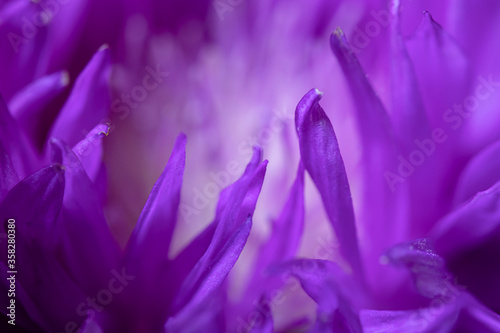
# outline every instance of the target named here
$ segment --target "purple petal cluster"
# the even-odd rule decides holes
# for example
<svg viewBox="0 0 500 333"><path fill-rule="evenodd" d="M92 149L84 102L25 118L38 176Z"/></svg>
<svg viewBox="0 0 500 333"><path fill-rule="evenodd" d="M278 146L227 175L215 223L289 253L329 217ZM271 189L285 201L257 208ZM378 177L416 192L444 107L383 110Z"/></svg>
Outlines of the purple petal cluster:
<svg viewBox="0 0 500 333"><path fill-rule="evenodd" d="M498 43L500 4L495 0L472 4L462 0L441 2L401 0L327 1L263 1L197 0L177 1L7 0L0 4L0 326L2 332L154 333L243 332L421 333L500 332L500 72Z"/></svg>

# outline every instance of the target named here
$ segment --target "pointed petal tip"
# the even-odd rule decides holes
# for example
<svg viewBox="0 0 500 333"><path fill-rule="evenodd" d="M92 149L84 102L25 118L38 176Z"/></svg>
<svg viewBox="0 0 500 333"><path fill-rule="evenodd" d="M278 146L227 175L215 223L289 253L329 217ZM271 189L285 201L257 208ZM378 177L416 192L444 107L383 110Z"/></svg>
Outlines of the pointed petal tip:
<svg viewBox="0 0 500 333"><path fill-rule="evenodd" d="M175 143L174 142L174 147L172 153L176 151L178 152L182 152L185 156L186 151L187 137L184 133L181 132L177 137Z"/></svg>
<svg viewBox="0 0 500 333"><path fill-rule="evenodd" d="M332 45L340 43L341 44L345 44L346 42L346 37L344 31L339 27L337 27L335 31L334 30L330 36L330 44Z"/></svg>
<svg viewBox="0 0 500 333"><path fill-rule="evenodd" d="M295 113L295 120L297 132L302 124L304 119L309 112L311 112L313 106L319 102L322 97L323 93L319 90L317 88L313 88L305 94L303 98L298 102Z"/></svg>
<svg viewBox="0 0 500 333"><path fill-rule="evenodd" d="M187 137L185 133L181 132L178 135L176 140L180 141L181 142L185 142L187 141Z"/></svg>

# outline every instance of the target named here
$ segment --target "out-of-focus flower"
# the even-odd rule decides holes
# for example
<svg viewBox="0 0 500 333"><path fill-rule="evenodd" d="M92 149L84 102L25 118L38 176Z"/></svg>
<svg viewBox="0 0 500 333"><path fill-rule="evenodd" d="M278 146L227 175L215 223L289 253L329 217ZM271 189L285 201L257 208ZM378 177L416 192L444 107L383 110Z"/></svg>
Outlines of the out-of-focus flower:
<svg viewBox="0 0 500 333"><path fill-rule="evenodd" d="M496 42L500 6L496 0L485 0L478 6L455 0L445 2L382 0L348 1L133 1L43 0L36 2L9 0L0 6L0 73L0 195L2 220L17 219L19 258L19 322L28 330L131 332L190 332L205 331L426 332L499 331L499 266L494 257L500 250L498 219L500 67L496 65L500 47ZM260 145L270 164L259 164L262 152L251 147ZM311 87L323 89L325 112L319 105L320 93ZM8 262L3 252L2 287ZM184 153L185 137L177 133L185 131L190 143Z"/></svg>

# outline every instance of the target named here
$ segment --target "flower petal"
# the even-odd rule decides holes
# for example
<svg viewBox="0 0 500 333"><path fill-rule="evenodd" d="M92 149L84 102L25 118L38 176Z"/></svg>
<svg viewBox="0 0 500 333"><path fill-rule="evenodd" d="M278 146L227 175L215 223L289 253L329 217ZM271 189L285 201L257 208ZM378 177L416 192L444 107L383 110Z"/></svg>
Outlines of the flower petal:
<svg viewBox="0 0 500 333"><path fill-rule="evenodd" d="M407 187L399 184L401 177L396 175L399 162L397 158L399 151L392 127L386 111L381 101L377 96L364 71L341 30L337 29L330 37L330 45L340 64L353 96L357 121L363 149L361 166L363 170L362 187L362 201L356 212L361 250L366 256L365 264L370 273L368 277L371 282L379 288L381 283L387 283L394 286L393 276L389 279L380 275L387 271L381 270L378 264L378 258L387 247L406 238L407 233L408 207L408 194Z"/></svg>
<svg viewBox="0 0 500 333"><path fill-rule="evenodd" d="M362 268L360 260L352 202L348 181L336 137L330 121L321 107L318 103L322 94L316 89L311 89L296 106L295 120L299 142L301 156L305 167L319 191L321 195L326 212L333 227L340 243L340 251L358 277L362 276Z"/></svg>
<svg viewBox="0 0 500 333"><path fill-rule="evenodd" d="M389 311L367 310L361 311L361 319L365 333L407 333L466 332L477 332L494 333L499 331L500 327L500 316L487 308L480 304L470 296L465 294L450 302L445 302L435 301L432 307L422 308L414 310L400 311Z"/></svg>
<svg viewBox="0 0 500 333"><path fill-rule="evenodd" d="M387 251L382 260L385 261L387 260L397 266L401 266L406 268L410 271L416 287L421 295L430 298L438 297L447 288L455 289L451 284L451 275L446 272L444 259L436 254L427 239L419 239L413 242L399 244L394 246Z"/></svg>
<svg viewBox="0 0 500 333"><path fill-rule="evenodd" d="M470 292L480 299L483 303L495 311L500 311L500 300L498 296L500 292L498 281L500 277L500 263L493 258L500 252L500 181L487 190L479 193L471 200L439 221L431 233L431 237L435 243L437 253L445 258L448 269L464 284L468 286Z"/></svg>
<svg viewBox="0 0 500 333"><path fill-rule="evenodd" d="M272 235L260 251L261 255L261 259L257 266L258 271L264 269L273 262L290 259L295 256L300 244L304 226L304 167L300 161L297 173L296 179L290 190L288 198L279 216L274 222L272 226Z"/></svg>
<svg viewBox="0 0 500 333"><path fill-rule="evenodd" d="M361 333L362 329L357 312L352 304L352 300L361 295L355 284L357 282L349 277L339 266L332 262L324 260L310 259L298 259L274 266L270 271L276 273L286 272L297 278L300 282L305 292L318 304L317 309L317 316L315 326L312 332L356 332ZM345 293L349 289L349 294Z"/></svg>
<svg viewBox="0 0 500 333"><path fill-rule="evenodd" d="M362 320L367 332L378 332L382 330L386 332L464 332L473 331L496 332L500 326L500 316L479 303L459 286L451 282L451 275L446 271L444 259L436 254L427 239L420 239L413 242L400 244L388 250L384 259L398 266L406 267L410 273L420 294L432 300L428 307L414 311L367 311L362 314Z"/></svg>
<svg viewBox="0 0 500 333"><path fill-rule="evenodd" d="M0 183L0 204L7 194L10 189L14 187L14 186L20 179L13 165L9 155L6 150L2 142L0 142L0 179L3 179Z"/></svg>
<svg viewBox="0 0 500 333"><path fill-rule="evenodd" d="M250 233L252 223L250 215L245 222L239 227L216 256L209 261L204 272L201 275L197 290L187 304L175 315L174 320L179 326L179 322L186 322L195 319L200 305L204 304L210 300L221 286L227 276L239 257Z"/></svg>
<svg viewBox="0 0 500 333"><path fill-rule="evenodd" d="M235 225L240 225L247 218L249 214L253 214L261 188L266 169L266 162L259 165L260 160L262 156L260 149L256 149L252 159L240 179L233 184L222 190L220 196L216 211L216 216L213 222L202 231L194 240L189 243L185 249L181 251L177 257L173 259L171 265L172 269L169 275L173 281L172 284L179 287L190 273L200 259L204 256L213 240L215 231L221 222L221 218L226 209L230 209L232 205L237 204L238 200L235 203L233 194L243 193L246 188L246 192L238 213L238 217L231 222ZM220 236L223 242L228 240L230 233Z"/></svg>
<svg viewBox="0 0 500 333"><path fill-rule="evenodd" d="M74 146L81 138L83 133L93 128L107 116L110 102L110 94L108 90L108 84L110 72L110 50L106 47L97 51L80 75L78 77L68 99L57 118L53 126L49 137L53 137L61 139L69 145Z"/></svg>
<svg viewBox="0 0 500 333"><path fill-rule="evenodd" d="M65 167L65 190L63 204L58 222L61 231L62 255L66 265L74 280L89 294L95 294L101 289L108 284L112 271L118 263L119 249L109 229L96 191L77 157L67 145L58 139L52 139L50 145L54 155L54 160ZM90 276L87 272L93 272Z"/></svg>
<svg viewBox="0 0 500 333"><path fill-rule="evenodd" d="M36 167L39 160L37 155L35 155L33 146L30 145L23 132L19 128L16 122L11 115L2 97L0 95L0 143L8 156L11 164L15 171L20 177L24 177L31 173L30 171ZM7 158L2 158L2 162L7 164L0 166L2 169L6 169L8 166Z"/></svg>
<svg viewBox="0 0 500 333"><path fill-rule="evenodd" d="M461 204L470 199L479 192L485 191L491 187L500 180L500 175L498 171L500 168L500 141L497 141L484 149L475 156L472 159L463 170L456 186L454 202L456 205Z"/></svg>
<svg viewBox="0 0 500 333"><path fill-rule="evenodd" d="M103 331L99 325L96 321L89 318L88 318L81 327L79 332L84 333L103 333Z"/></svg>
<svg viewBox="0 0 500 333"><path fill-rule="evenodd" d="M73 147L73 151L81 162L90 179L95 182L102 167L102 139L109 134L109 125L105 124L97 124L87 135L84 139L80 141Z"/></svg>
<svg viewBox="0 0 500 333"><path fill-rule="evenodd" d="M16 233L16 260L17 280L23 287L30 299L20 299L21 304L26 304L25 308L31 316L30 309L37 308L44 321L38 323L46 331L63 331L67 322L72 321L77 323L81 321L76 312L78 305L85 300L86 296L55 258L55 249L59 241L59 236L61 232L56 223L62 204L64 191L64 173L61 165L53 165L42 169L17 184L9 193L0 207L0 220L15 219ZM7 249L3 248L1 256L3 262L7 264L6 257ZM38 313L33 313L33 318L37 318Z"/></svg>
<svg viewBox="0 0 500 333"><path fill-rule="evenodd" d="M390 64L391 66L392 103L392 116L397 132L398 137L406 151L411 151L414 147L413 139L425 137L429 130L429 125L422 100L420 94L413 66L407 52L400 29L400 0L394 0L392 11L393 19L391 23L391 51L392 55Z"/></svg>
<svg viewBox="0 0 500 333"><path fill-rule="evenodd" d="M177 139L168 162L163 172L155 184L145 205L141 215L127 245L127 263L131 272L138 274L153 280L158 279L161 275L162 267L168 259L168 253L171 240L177 219L177 211L180 199L180 193L182 185L182 181L185 165L185 152L186 138L184 134L180 134ZM154 258L158 260L143 260L143 258Z"/></svg>
<svg viewBox="0 0 500 333"><path fill-rule="evenodd" d="M192 298L195 292L200 288L200 284L206 274L211 262L217 257L234 233L248 218L253 212L260 192L266 169L267 161L259 164L262 155L260 149L256 149L252 158L241 178L221 192L216 214L217 225L212 238L210 244L203 255L196 264L182 283L182 285L172 304L172 312L175 313Z"/></svg>
<svg viewBox="0 0 500 333"><path fill-rule="evenodd" d="M48 27L45 15L40 15L40 7L36 4L30 1L15 1L3 2L0 11L0 35L5 36L0 41L0 70L3 79L0 82L0 90L5 99L9 101L17 92L35 79L43 74L47 67L49 59L45 46L48 39ZM37 16L41 26L36 27L29 19Z"/></svg>
<svg viewBox="0 0 500 333"><path fill-rule="evenodd" d="M398 175L404 175L404 181L408 182L411 195L411 206L406 209L410 212L410 220L408 224L409 235L406 239L421 237L426 234L434 222L444 214L447 203L443 201L440 185L447 175L439 154L433 154L433 150L425 155L421 152L419 147L425 143L418 144L415 142L429 142L436 149L432 131L437 128L432 128L423 102L415 71L402 36L400 24L401 8L401 0L394 0L392 10L393 19L391 23L391 55L390 59L392 103L391 108L391 115L403 156L397 156L400 160L398 167ZM415 169L408 161L414 155L420 153L423 160ZM410 166L406 172L402 171L405 164ZM424 205L428 209L421 209Z"/></svg>
<svg viewBox="0 0 500 333"><path fill-rule="evenodd" d="M450 108L458 101L463 100L467 93L467 89L470 82L469 61L463 52L453 39L443 29L432 17L429 12L424 12L421 24L412 37L404 42L405 44L412 64L415 69L415 73L422 95L423 102L429 118L432 122L433 127L443 126L443 113L446 109Z"/></svg>
<svg viewBox="0 0 500 333"><path fill-rule="evenodd" d="M271 264L291 259L295 256L301 241L304 224L304 168L301 162L299 165L296 179L290 190L288 198L278 218L273 222L271 235L258 251L256 262L252 268L253 273L250 277L244 293L236 304L232 303L227 305L226 310L229 318L237 318L237 316L248 313L255 307L255 302L259 302L262 297L267 297L269 292L279 289L283 283L278 279L265 279L265 272ZM242 324L233 319L229 324L239 325ZM266 317L266 323L272 325L272 317L270 323ZM229 330L236 330L236 326Z"/></svg>
<svg viewBox="0 0 500 333"><path fill-rule="evenodd" d="M185 156L186 136L181 133L177 138L172 152L163 172L155 184L152 190L131 236L128 242L124 257L125 271L128 275L133 276L133 283L118 296L119 300L113 306L113 310L109 313L113 327L104 327L104 331L121 331L132 328L139 331L156 331L162 328L167 318L168 304L171 297L172 289L167 283L169 262L168 254L172 237L177 221L177 214L185 164ZM123 317L125 313L133 312L137 315Z"/></svg>
<svg viewBox="0 0 500 333"><path fill-rule="evenodd" d="M62 71L56 73L44 76L31 83L18 92L8 103L13 116L24 131L31 135L32 142L44 142L40 138L45 138L48 128L42 128L47 123L44 120L44 114L42 113L50 102L62 92L67 86L69 82L68 72Z"/></svg>

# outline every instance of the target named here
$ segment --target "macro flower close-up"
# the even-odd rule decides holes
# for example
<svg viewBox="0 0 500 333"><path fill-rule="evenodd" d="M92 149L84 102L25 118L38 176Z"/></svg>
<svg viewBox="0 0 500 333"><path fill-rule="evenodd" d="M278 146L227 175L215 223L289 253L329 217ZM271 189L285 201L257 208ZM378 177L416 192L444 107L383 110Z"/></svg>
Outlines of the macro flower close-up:
<svg viewBox="0 0 500 333"><path fill-rule="evenodd" d="M0 332L69 333L322 332L343 333L500 333L500 42L500 2L496 0L307 0L32 0L1 0L0 11Z"/></svg>

